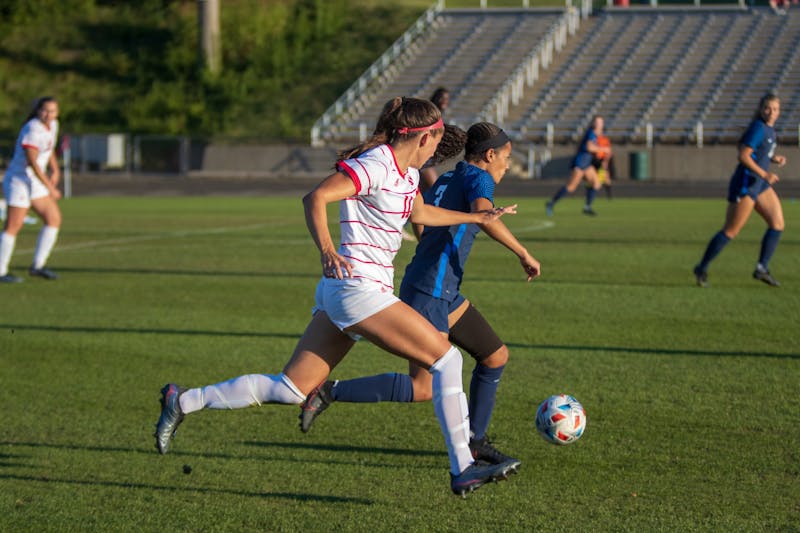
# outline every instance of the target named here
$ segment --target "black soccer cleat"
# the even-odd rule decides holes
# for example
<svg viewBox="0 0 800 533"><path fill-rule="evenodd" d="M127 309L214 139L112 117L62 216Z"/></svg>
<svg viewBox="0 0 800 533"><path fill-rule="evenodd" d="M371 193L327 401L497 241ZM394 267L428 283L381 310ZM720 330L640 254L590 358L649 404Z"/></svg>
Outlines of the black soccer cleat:
<svg viewBox="0 0 800 533"><path fill-rule="evenodd" d="M585 206L582 211L584 213L583 214L591 216L596 216L597 214L592 208L591 206Z"/></svg>
<svg viewBox="0 0 800 533"><path fill-rule="evenodd" d="M334 400L331 393L334 382L326 380L319 385L309 393L301 406L301 414L299 415L301 432L308 432L316 417L329 407Z"/></svg>
<svg viewBox="0 0 800 533"><path fill-rule="evenodd" d="M695 266L693 270L695 277L697 286L703 288L707 288L709 284L708 283L708 274L705 270L704 272L699 266Z"/></svg>
<svg viewBox="0 0 800 533"><path fill-rule="evenodd" d="M495 482L507 479L508 475L515 472L512 462L508 461L499 464L473 463L458 475L451 474L451 488L454 494L466 497L467 493L472 492L489 482Z"/></svg>
<svg viewBox="0 0 800 533"><path fill-rule="evenodd" d="M47 280L58 280L58 275L52 271L46 268L36 268L31 266L28 272L30 276L36 277L40 277Z"/></svg>
<svg viewBox="0 0 800 533"><path fill-rule="evenodd" d="M753 273L753 278L761 281L771 286L776 287L780 287L780 283L773 277L768 270L757 269Z"/></svg>
<svg viewBox="0 0 800 533"><path fill-rule="evenodd" d="M482 461L491 464L500 464L507 463L511 464L511 472L516 473L521 465L521 461L515 458L506 455L496 449L487 436L480 439L470 439L469 447L473 457L476 461Z"/></svg>
<svg viewBox="0 0 800 533"><path fill-rule="evenodd" d="M10 274L6 274L2 276L0 276L0 283L7 283L9 284L22 283L24 280L20 277Z"/></svg>
<svg viewBox="0 0 800 533"><path fill-rule="evenodd" d="M154 435L156 439L156 447L160 454L166 454L171 441L184 418L184 414L181 409L179 400L180 396L186 389L180 387L175 384L169 383L161 390L162 396L160 401L162 408L160 417L157 423Z"/></svg>
<svg viewBox="0 0 800 533"><path fill-rule="evenodd" d="M550 217L553 216L554 208L554 204L552 201L548 201L545 205L545 210L546 216Z"/></svg>

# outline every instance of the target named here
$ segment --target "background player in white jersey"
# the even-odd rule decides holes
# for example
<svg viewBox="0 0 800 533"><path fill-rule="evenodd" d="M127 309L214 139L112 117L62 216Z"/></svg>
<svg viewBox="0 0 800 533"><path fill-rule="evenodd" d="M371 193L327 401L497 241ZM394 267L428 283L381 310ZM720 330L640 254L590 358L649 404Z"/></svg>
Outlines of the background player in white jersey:
<svg viewBox="0 0 800 533"><path fill-rule="evenodd" d="M30 275L52 280L57 279L56 275L44 266L56 242L62 218L57 202L62 196L57 187L61 175L55 153L58 131L58 103L53 97L43 97L37 101L21 130L16 143L13 156L3 180L3 190L7 205L7 214L3 232L0 238L0 282L11 283L21 282L22 278L9 274L9 265L16 241L16 237L23 225L30 208L43 219L44 225L39 235L32 264L29 270ZM49 166L49 177L46 171Z"/></svg>
<svg viewBox="0 0 800 533"><path fill-rule="evenodd" d="M344 358L358 337L363 337L386 350L429 370L433 377L433 402L450 457L451 489L461 495L492 480L503 479L513 470L514 464L476 465L468 448L467 403L462 384L462 355L424 318L393 295L394 259L402 241L401 230L407 219L432 227L464 223L489 223L515 207L472 213L455 212L425 204L418 192L419 166L433 156L444 129L440 111L428 100L398 97L386 103L370 140L341 154L337 170L303 198L307 225L321 255L323 276L317 287L313 317L283 371L277 375L251 374L208 386L186 390L169 383L162 390L162 410L155 432L157 450L165 454L173 435L186 414L205 409L236 409L264 403L301 404L317 385L326 380L332 369ZM337 251L328 228L327 204L339 203L341 242Z"/></svg>

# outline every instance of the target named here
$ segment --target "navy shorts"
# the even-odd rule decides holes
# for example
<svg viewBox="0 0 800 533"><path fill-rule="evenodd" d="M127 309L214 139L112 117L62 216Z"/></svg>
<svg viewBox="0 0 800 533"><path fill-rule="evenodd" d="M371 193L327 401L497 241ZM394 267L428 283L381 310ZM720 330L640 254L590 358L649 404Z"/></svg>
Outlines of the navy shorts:
<svg viewBox="0 0 800 533"><path fill-rule="evenodd" d="M418 290L405 284L401 284L400 292L399 296L402 301L413 308L433 325L439 332L449 333L448 317L450 313L456 310L466 299L459 293L453 301L449 301L439 298Z"/></svg>
<svg viewBox="0 0 800 533"><path fill-rule="evenodd" d="M729 185L728 196L728 202L737 203L742 198L748 196L755 201L760 194L772 186L764 179L758 176L745 171L737 171L731 178Z"/></svg>
<svg viewBox="0 0 800 533"><path fill-rule="evenodd" d="M578 168L584 170L591 166L593 161L593 157L591 153L586 152L579 154L573 159L571 168Z"/></svg>

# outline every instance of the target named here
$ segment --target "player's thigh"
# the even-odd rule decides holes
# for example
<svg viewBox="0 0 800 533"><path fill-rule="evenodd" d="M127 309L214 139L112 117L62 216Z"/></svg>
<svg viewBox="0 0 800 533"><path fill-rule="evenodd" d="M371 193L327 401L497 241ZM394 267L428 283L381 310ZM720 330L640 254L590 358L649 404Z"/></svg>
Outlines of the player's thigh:
<svg viewBox="0 0 800 533"><path fill-rule="evenodd" d="M450 329L449 340L461 348L477 361L485 366L493 368L505 365L508 359L508 349L486 319L473 305L469 305L467 310L463 313L461 317Z"/></svg>
<svg viewBox="0 0 800 533"><path fill-rule="evenodd" d="M757 199L755 205L755 209L766 222L770 228L781 231L783 231L785 223L781 204L778 196L774 189L770 187L760 194Z"/></svg>
<svg viewBox="0 0 800 533"><path fill-rule="evenodd" d="M737 202L730 202L727 207L725 224L723 232L730 238L737 236L747 221L753 210L755 204L752 198L748 196L744 196Z"/></svg>
<svg viewBox="0 0 800 533"><path fill-rule="evenodd" d="M62 217L60 209L56 200L49 196L43 196L45 197L36 198L31 200L31 207L43 220L45 225L52 227L60 227L62 221Z"/></svg>
<svg viewBox="0 0 800 533"><path fill-rule="evenodd" d="M290 360L285 367L283 371L305 395L328 377L331 371L344 357L352 347L355 341L346 334L340 331L328 318L324 311L317 311L299 341Z"/></svg>
<svg viewBox="0 0 800 533"><path fill-rule="evenodd" d="M442 334L429 322L405 303L399 301L346 329L348 331L361 335L376 345L389 352L416 363L420 366L427 369L450 348L450 344Z"/></svg>
<svg viewBox="0 0 800 533"><path fill-rule="evenodd" d="M595 187L598 183L598 177L597 172L594 166L591 165L585 169L584 173L584 177L587 182L590 186Z"/></svg>
<svg viewBox="0 0 800 533"><path fill-rule="evenodd" d="M24 223L24 220L28 212L28 208L22 207L7 206L6 214L6 218L4 226L4 231L10 235L15 236L19 233Z"/></svg>
<svg viewBox="0 0 800 533"><path fill-rule="evenodd" d="M578 167L574 167L571 172L570 177L567 184L567 191L573 192L577 187L579 185L585 174L584 170Z"/></svg>

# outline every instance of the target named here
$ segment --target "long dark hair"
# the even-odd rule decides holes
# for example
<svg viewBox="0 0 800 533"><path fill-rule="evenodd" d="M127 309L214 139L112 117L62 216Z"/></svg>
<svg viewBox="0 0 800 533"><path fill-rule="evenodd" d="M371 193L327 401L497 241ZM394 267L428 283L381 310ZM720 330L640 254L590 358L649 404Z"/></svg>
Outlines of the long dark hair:
<svg viewBox="0 0 800 533"><path fill-rule="evenodd" d="M448 89L444 87L438 87L433 93L430 99L439 110L442 111L442 106L441 104L444 96L450 93Z"/></svg>
<svg viewBox="0 0 800 533"><path fill-rule="evenodd" d="M400 128L423 128L434 124L441 119L441 113L432 102L423 99L402 97L396 97L385 104L372 135L368 140L348 149L341 151L338 155L340 160L353 158L381 144L391 144L413 138L425 132L417 132L399 133Z"/></svg>
<svg viewBox="0 0 800 533"><path fill-rule="evenodd" d="M467 141L467 133L457 126L450 124L445 124L444 128L444 132L435 152L430 161L430 165L437 165L443 162L456 157L462 152Z"/></svg>
<svg viewBox="0 0 800 533"><path fill-rule="evenodd" d="M55 102L57 101L54 97L50 96L44 96L35 100L32 106L32 108L25 120L25 124L26 123L33 118L37 117L44 105L50 102Z"/></svg>

